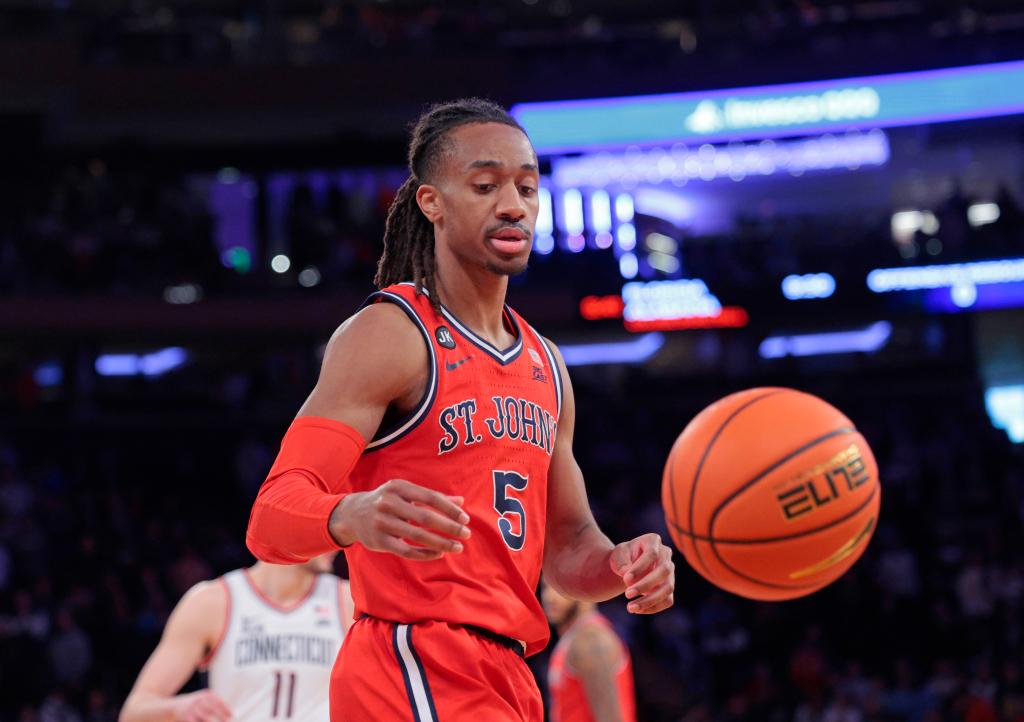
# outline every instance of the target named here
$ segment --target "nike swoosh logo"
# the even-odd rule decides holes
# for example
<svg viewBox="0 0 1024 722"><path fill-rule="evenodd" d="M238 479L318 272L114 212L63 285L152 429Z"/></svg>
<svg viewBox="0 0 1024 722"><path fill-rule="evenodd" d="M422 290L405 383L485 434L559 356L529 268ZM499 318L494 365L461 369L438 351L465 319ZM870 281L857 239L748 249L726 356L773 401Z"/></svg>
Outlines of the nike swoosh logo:
<svg viewBox="0 0 1024 722"><path fill-rule="evenodd" d="M470 360L473 357L467 357L453 363L445 361L447 362L445 364L447 371L453 371L463 364Z"/></svg>

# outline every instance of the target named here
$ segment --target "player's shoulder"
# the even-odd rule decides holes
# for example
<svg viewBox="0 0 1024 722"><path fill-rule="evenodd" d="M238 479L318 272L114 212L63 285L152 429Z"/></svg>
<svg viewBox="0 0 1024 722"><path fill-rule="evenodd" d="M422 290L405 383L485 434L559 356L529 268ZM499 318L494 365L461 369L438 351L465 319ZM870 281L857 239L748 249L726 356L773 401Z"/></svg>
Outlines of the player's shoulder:
<svg viewBox="0 0 1024 722"><path fill-rule="evenodd" d="M568 660L570 665L577 669L585 669L595 664L612 664L618 662L621 649L617 635L610 625L601 623L595 620L582 620L578 628L574 630L568 651Z"/></svg>
<svg viewBox="0 0 1024 722"><path fill-rule="evenodd" d="M216 638L230 609L230 594L226 582L221 578L200 582L191 587L181 598L168 621L168 632L189 637L199 636L209 642Z"/></svg>
<svg viewBox="0 0 1024 722"><path fill-rule="evenodd" d="M373 369L387 368L417 370L426 366L427 350L422 332L404 309L392 303L381 302L365 306L339 326L332 335L325 349L324 365L338 365L350 371L362 368Z"/></svg>
<svg viewBox="0 0 1024 722"><path fill-rule="evenodd" d="M229 603L230 594L227 583L224 577L220 577L210 580L200 581L191 587L183 596L179 603L179 607L183 607L201 612L209 612L221 610Z"/></svg>
<svg viewBox="0 0 1024 722"><path fill-rule="evenodd" d="M406 309L393 303L384 301L367 305L346 320L336 329L328 343L327 351L350 347L360 349L363 353L376 351L391 354L414 354L425 356L426 352L422 331Z"/></svg>
<svg viewBox="0 0 1024 722"><path fill-rule="evenodd" d="M333 333L329 344L356 339L364 343L376 340L399 344L404 342L415 343L422 347L421 335L415 323L405 308L394 303L382 301L368 304L344 321Z"/></svg>

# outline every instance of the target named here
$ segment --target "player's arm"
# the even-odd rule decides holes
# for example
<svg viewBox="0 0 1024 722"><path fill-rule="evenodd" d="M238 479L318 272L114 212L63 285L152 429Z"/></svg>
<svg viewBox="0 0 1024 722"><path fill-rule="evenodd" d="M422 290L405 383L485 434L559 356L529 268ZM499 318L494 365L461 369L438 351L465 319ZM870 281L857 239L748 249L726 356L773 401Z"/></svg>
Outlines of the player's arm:
<svg viewBox="0 0 1024 722"><path fill-rule="evenodd" d="M626 608L633 613L655 613L672 605L675 577L670 548L663 545L659 536L652 532L615 546L599 529L590 509L582 473L572 451L575 417L574 393L564 362L556 348L556 355L563 384L563 402L549 471L547 521L544 569L545 579L566 596L585 601L604 601L624 592L631 601Z"/></svg>
<svg viewBox="0 0 1024 722"><path fill-rule="evenodd" d="M612 633L607 629L594 625L590 625L577 632L569 647L567 658L568 665L573 673L583 684L592 717L597 722L623 722L622 709L615 677L616 670L622 665L621 651Z"/></svg>
<svg viewBox="0 0 1024 722"><path fill-rule="evenodd" d="M144 666L121 710L118 722L224 722L233 716L226 705L213 691L205 690L182 695L176 694L191 677L220 634L228 604L227 593L221 582L201 582L186 593L168 619L160 642Z"/></svg>
<svg viewBox="0 0 1024 722"><path fill-rule="evenodd" d="M428 359L423 337L400 308L388 302L367 307L341 325L328 343L318 382L282 441L281 450L254 503L247 533L247 546L262 561L281 564L298 563L358 541L370 549L390 552L413 559L436 559L445 553L462 551L460 540L469 537L468 518L460 507L462 498L448 497L405 480L389 480L371 492L351 492L346 482L368 440L374 436L388 407L413 408L427 384Z"/></svg>

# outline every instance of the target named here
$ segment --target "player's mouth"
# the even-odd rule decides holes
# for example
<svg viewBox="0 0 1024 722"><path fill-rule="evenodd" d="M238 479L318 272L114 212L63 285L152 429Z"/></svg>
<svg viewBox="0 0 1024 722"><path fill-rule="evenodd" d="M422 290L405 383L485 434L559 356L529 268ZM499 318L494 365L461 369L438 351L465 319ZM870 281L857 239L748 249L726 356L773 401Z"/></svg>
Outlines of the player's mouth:
<svg viewBox="0 0 1024 722"><path fill-rule="evenodd" d="M529 243L529 234L522 230L517 228L503 228L504 229L488 234L488 239L496 251L504 255L516 255L528 249Z"/></svg>

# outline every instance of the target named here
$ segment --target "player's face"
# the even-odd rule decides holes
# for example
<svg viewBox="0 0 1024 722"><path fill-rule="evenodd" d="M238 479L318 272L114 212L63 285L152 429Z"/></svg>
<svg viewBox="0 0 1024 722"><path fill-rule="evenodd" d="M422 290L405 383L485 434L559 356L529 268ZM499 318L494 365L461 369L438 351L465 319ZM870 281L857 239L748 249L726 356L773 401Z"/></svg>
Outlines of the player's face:
<svg viewBox="0 0 1024 722"><path fill-rule="evenodd" d="M513 275L526 270L538 211L539 179L536 156L527 137L519 129L498 123L480 123L455 128L450 137L451 150L446 156L436 188L439 192L438 213L434 220L439 237L462 262L479 267L500 275Z"/></svg>
<svg viewBox="0 0 1024 722"><path fill-rule="evenodd" d="M305 564L309 569L315 573L329 573L334 571L334 560L338 552L331 552L315 557Z"/></svg>
<svg viewBox="0 0 1024 722"><path fill-rule="evenodd" d="M542 587L541 594L541 599L544 610L550 623L556 626L563 624L575 613L578 604L576 601L564 596L549 585L545 583Z"/></svg>

